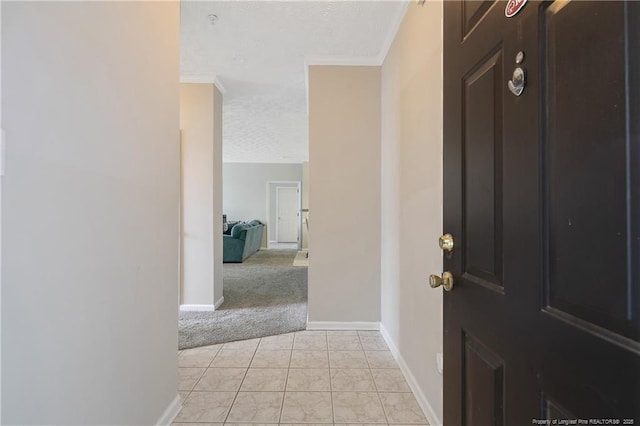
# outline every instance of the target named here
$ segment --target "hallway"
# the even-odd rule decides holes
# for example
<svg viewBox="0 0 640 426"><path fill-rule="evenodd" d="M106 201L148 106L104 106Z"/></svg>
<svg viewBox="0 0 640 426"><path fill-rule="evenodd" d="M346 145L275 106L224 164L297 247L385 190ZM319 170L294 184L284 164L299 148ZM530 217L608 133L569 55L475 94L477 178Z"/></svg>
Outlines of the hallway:
<svg viewBox="0 0 640 426"><path fill-rule="evenodd" d="M382 424L428 424L379 331L302 331L294 333L181 351L179 355L179 379L178 384L184 407L176 419L174 425L191 422L227 423L295 424L300 423L333 424L361 423Z"/></svg>
<svg viewBox="0 0 640 426"><path fill-rule="evenodd" d="M441 93L441 39L442 3L379 2L307 3L295 2L2 2L2 124L6 168L2 177L2 391L0 420L3 424L168 425L172 423L311 423L442 424L442 377L437 361L442 352L442 291L429 288L424 278L442 267L442 254L434 243L441 232L442 108ZM223 294L221 164L309 164L302 182L307 182L313 217L306 326L315 330L381 330L390 352L377 332L311 332L177 352L179 308L222 313ZM183 227L183 154L198 163L197 227ZM186 84L206 86L206 95L197 99L209 107L189 116L181 113L181 87ZM189 279L201 284L180 295L179 285L191 259L201 267ZM238 136L236 149L219 150L222 134ZM383 385L387 376L391 383L405 378L413 392ZM206 134L207 144L190 145L192 135ZM189 247L179 243L181 232L189 236ZM272 376L278 379L277 386L266 386ZM233 120L225 123L222 105ZM292 180L288 177L271 177L271 181ZM183 379L178 387L178 360Z"/></svg>

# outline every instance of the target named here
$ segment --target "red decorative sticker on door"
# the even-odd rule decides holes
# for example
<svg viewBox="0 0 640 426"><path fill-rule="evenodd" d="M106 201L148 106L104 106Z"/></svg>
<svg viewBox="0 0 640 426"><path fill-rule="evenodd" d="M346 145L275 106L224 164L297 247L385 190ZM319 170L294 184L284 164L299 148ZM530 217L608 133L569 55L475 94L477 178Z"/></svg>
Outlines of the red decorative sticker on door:
<svg viewBox="0 0 640 426"><path fill-rule="evenodd" d="M510 18L516 15L523 8L527 1L528 0L509 0L505 8L505 14L507 18Z"/></svg>

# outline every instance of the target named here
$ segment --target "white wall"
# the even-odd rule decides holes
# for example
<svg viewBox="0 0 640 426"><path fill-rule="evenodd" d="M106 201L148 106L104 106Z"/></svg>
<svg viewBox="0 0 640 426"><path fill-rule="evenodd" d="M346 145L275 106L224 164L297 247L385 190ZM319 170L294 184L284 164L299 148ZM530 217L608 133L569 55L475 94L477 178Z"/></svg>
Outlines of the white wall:
<svg viewBox="0 0 640 426"><path fill-rule="evenodd" d="M177 300L178 268L179 134L179 4L174 2L40 2L2 2L2 121L7 137L7 172L2 181L2 420L3 424L155 424L177 394Z"/></svg>
<svg viewBox="0 0 640 426"><path fill-rule="evenodd" d="M223 209L228 221L249 221L255 219L259 220L267 225L267 232L263 236L263 247L266 247L267 235L271 235L272 227L275 231L275 225L271 226L267 212L267 181L302 181L302 164L248 163L223 163Z"/></svg>
<svg viewBox="0 0 640 426"><path fill-rule="evenodd" d="M1 324L2 312L1 308L2 304L2 232L2 186L0 181L0 331L1 329ZM1 371L2 359L2 340L0 337L0 425L2 422L2 404L1 379L2 375ZM2 39L2 4L0 1L0 51L1 53ZM1 82L2 78L2 56L0 53L0 100L2 99L2 86ZM0 101L0 133L2 128L2 102ZM4 156L1 153L0 164L3 160ZM2 148L0 145L0 151ZM1 175L0 180L2 180Z"/></svg>
<svg viewBox="0 0 640 426"><path fill-rule="evenodd" d="M309 144L310 156L309 191L310 225L309 234L310 252L309 277L309 322L335 321L340 322L376 322L380 320L380 212L381 206L380 167L380 67L346 66L309 66Z"/></svg>
<svg viewBox="0 0 640 426"><path fill-rule="evenodd" d="M430 289L427 282L428 274L441 273L442 257L437 243L442 227L442 2L427 2L421 7L414 3L409 5L408 11L382 68L382 325L408 366L420 390L418 398L428 402L432 424L441 424L442 412L442 378L436 370L436 353L442 351L442 289Z"/></svg>
<svg viewBox="0 0 640 426"><path fill-rule="evenodd" d="M219 306L223 300L223 217L223 162L222 158L223 154L223 95L216 85L214 88L214 147L213 170L214 193L213 200L213 221L214 237L213 235L214 247L213 257L214 265L214 297L215 305Z"/></svg>
<svg viewBox="0 0 640 426"><path fill-rule="evenodd" d="M180 117L181 139L182 199L182 279L181 304L212 306L222 297L222 164L221 158L222 154L221 136L222 132L222 96L214 84L187 84L180 84Z"/></svg>

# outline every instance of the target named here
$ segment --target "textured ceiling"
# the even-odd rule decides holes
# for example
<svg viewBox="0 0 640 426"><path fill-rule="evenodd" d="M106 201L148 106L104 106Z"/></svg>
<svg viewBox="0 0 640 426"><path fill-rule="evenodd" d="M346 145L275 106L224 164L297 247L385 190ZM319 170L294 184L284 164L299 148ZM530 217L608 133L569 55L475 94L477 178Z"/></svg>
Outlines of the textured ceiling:
<svg viewBox="0 0 640 426"><path fill-rule="evenodd" d="M405 2L393 1L299 1L291 2L259 1L255 2L239 1L205 2L183 1L181 13L181 74L183 81L211 82L215 76L225 89L223 113L224 162L255 162L294 163L308 160L308 129L305 72L305 57L346 59L357 58L362 62L379 63L406 7ZM218 16L217 21L212 25L209 18L210 13Z"/></svg>

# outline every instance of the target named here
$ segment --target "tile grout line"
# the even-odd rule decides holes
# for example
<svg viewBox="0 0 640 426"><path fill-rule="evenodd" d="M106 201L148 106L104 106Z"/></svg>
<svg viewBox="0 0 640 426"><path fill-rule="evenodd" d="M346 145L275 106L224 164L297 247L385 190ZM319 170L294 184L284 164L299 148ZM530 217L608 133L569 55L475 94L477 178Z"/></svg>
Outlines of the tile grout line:
<svg viewBox="0 0 640 426"><path fill-rule="evenodd" d="M365 354L365 358L369 367L369 372L372 378L378 399L383 410L383 413L385 417L386 424L389 425L389 419L385 408L380 395L377 384L374 377L373 376L371 365L367 356L366 352L364 352L364 348L363 346L363 351ZM358 333L358 338L362 346L362 343L360 339L360 333Z"/></svg>
<svg viewBox="0 0 640 426"><path fill-rule="evenodd" d="M284 403L286 396L288 381L289 374L291 365L291 361L293 353L293 348L295 341L295 334L294 334L289 357L289 363L286 372L285 382L283 392L283 398L282 400L280 414L278 420L278 425L281 422L283 413Z"/></svg>
<svg viewBox="0 0 640 426"><path fill-rule="evenodd" d="M245 368L245 372L236 391L231 404L223 422L225 423L229 421L231 411L237 401L243 385L260 348L264 338L260 338L254 347L248 364ZM329 336L328 331L323 331L326 349L321 351L326 353L326 358L328 362L328 367L330 386L331 419L335 425L336 419L334 393L339 391L334 389L332 373L335 370L330 363ZM362 342L362 337L358 330L356 332L357 341L364 355L368 371L373 381L374 389L382 408L386 423L389 426L389 417L381 398L381 392L377 384L373 375L373 369ZM290 349L287 349L289 357L288 363L286 369L286 373L283 394L279 416L278 424L283 424L284 405L287 392L289 375L293 369L293 354L297 335L294 334ZM215 353L202 373L200 374L192 388L185 397L185 401L188 399L209 369L216 368L224 369L233 367L234 366L222 367L218 367L212 366L215 360L224 349L224 344L221 347L215 350ZM313 392L309 389L305 389L290 392ZM406 392L398 391L388 393L406 394ZM345 390L346 393L352 392L356 393L361 391L356 390L350 391ZM334 350L341 350L345 347L338 347ZM280 350L284 348L275 348L272 350ZM314 349L301 349L302 350L311 351ZM304 370L312 369L307 366ZM264 392L274 392L265 390Z"/></svg>
<svg viewBox="0 0 640 426"><path fill-rule="evenodd" d="M334 391L335 393L333 382L333 371L339 368L332 368L331 359L330 353L338 351L340 349L334 349L330 348L328 343L329 337L329 331L327 331L327 353L329 364L330 388L332 415L334 425L336 421L335 415L334 400Z"/></svg>
<svg viewBox="0 0 640 426"><path fill-rule="evenodd" d="M194 384L190 390L186 391L181 391L184 392L188 392L187 396L184 401L185 402L189 397L206 372L210 365L218 354L219 352L219 348L215 353L211 360L210 360L208 365L205 367L203 372L202 373L194 383ZM195 366L197 367L178 367L179 369L182 368L203 368L203 367L199 367ZM180 351L181 353L184 351ZM181 354L178 355L181 356ZM179 392L181 392L180 389Z"/></svg>
<svg viewBox="0 0 640 426"><path fill-rule="evenodd" d="M229 417L235 403L237 399L247 374L252 363L256 353L257 353L257 349L262 340L262 338L261 337L253 352L253 354L246 369L245 373L236 393L223 422L221 423L226 424L227 422Z"/></svg>
<svg viewBox="0 0 640 426"><path fill-rule="evenodd" d="M325 331L325 338L327 346L327 352L326 350L327 356L329 376L330 390L329 389L330 397L331 415L332 423L335 424L335 412L334 408L333 389L333 384L331 364L328 339L329 335L327 331Z"/></svg>
<svg viewBox="0 0 640 426"><path fill-rule="evenodd" d="M192 394L194 392L195 388L209 368L209 367L220 351L222 347L222 346L216 350L214 355L209 362L208 366L204 368L204 371L196 381L190 391L180 391L179 389L178 393L183 392L187 392L187 394L183 401L181 397L181 403L185 404ZM179 358L184 352L184 350L180 350L182 351L179 351ZM178 367L179 369L182 368L191 368L189 367ZM200 367L193 367L196 368L202 368Z"/></svg>

